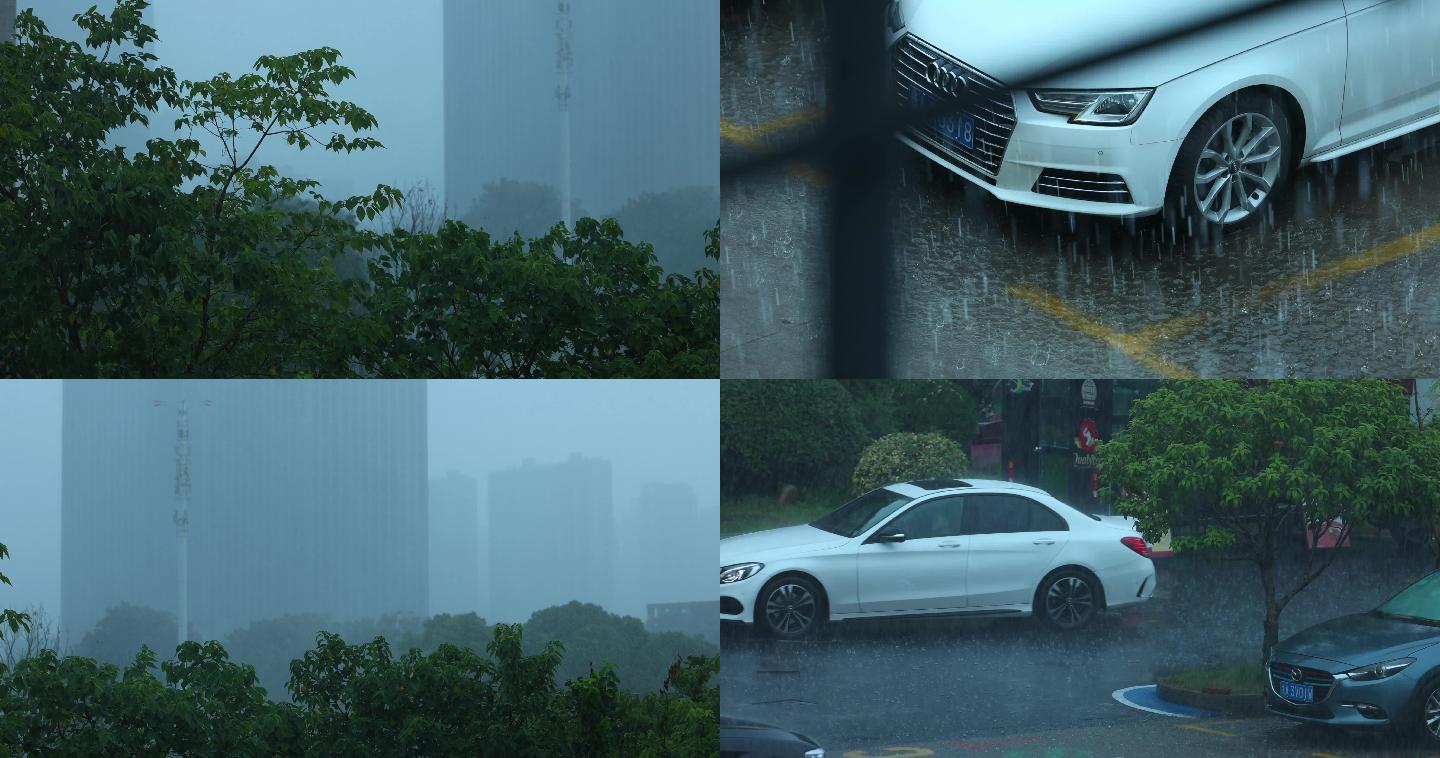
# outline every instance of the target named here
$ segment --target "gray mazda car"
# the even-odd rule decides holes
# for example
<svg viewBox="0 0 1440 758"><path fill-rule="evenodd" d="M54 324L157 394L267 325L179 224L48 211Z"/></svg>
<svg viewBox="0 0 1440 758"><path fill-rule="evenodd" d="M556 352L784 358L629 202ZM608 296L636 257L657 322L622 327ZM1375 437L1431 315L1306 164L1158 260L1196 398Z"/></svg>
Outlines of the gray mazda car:
<svg viewBox="0 0 1440 758"><path fill-rule="evenodd" d="M1267 664L1266 710L1285 718L1303 722L1346 727L1386 727L1415 734L1435 746L1440 746L1440 570L1415 582L1372 611L1333 619L1309 628L1279 643Z"/></svg>

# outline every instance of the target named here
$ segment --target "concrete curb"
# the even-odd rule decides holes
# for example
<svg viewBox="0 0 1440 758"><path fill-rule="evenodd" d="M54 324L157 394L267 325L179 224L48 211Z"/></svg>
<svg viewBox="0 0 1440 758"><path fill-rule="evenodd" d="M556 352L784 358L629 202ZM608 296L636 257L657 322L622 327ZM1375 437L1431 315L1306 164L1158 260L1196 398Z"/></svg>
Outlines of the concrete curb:
<svg viewBox="0 0 1440 758"><path fill-rule="evenodd" d="M1185 689L1165 684L1163 679L1157 683L1156 696L1162 700L1177 704L1237 717L1258 717L1265 715L1263 694L1217 694Z"/></svg>

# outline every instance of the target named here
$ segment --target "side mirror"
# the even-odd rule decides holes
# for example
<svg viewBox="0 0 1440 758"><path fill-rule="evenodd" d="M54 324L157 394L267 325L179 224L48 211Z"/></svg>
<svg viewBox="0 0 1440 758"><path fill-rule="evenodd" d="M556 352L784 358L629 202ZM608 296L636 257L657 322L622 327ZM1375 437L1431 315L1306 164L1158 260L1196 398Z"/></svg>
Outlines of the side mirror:
<svg viewBox="0 0 1440 758"><path fill-rule="evenodd" d="M906 535L897 528L893 527L887 527L873 536L870 541L878 543L897 543L906 541Z"/></svg>

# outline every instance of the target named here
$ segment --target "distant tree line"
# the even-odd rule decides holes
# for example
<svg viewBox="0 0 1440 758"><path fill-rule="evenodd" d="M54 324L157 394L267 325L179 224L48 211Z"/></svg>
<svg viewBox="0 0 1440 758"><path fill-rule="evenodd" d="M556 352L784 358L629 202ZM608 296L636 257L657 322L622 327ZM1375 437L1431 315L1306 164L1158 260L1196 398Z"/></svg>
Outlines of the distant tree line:
<svg viewBox="0 0 1440 758"><path fill-rule="evenodd" d="M630 238L615 219L581 218L566 230L552 211L543 227L528 216L486 231L438 217L422 196L407 221L381 231L370 228L407 203L404 193L382 184L371 193L336 200L323 197L316 181L289 177L255 161L260 146L273 143L345 153L382 148L368 133L377 120L359 105L332 97L331 90L353 76L332 47L259 58L252 72L184 82L147 50L157 35L141 21L145 0L121 0L107 17L91 9L77 18L85 45L53 37L30 10L18 14L14 40L0 45L0 241L7 269L0 285L0 376L389 377L709 377L718 376L718 281L711 266L719 251L718 223L713 217L663 245L695 252L675 260L704 264L666 275L651 244L633 239L665 209L636 212ZM148 122L162 105L176 110L177 139L149 139L143 151L131 153L106 141L114 129Z"/></svg>
<svg viewBox="0 0 1440 758"><path fill-rule="evenodd" d="M396 615L338 622L319 614L293 614L257 621L228 633L223 641L230 656L255 668L259 685L274 697L284 697L293 659L301 657L322 630L356 643L384 637L396 651L416 649L431 653L446 644L484 652L496 628L475 613L462 614L440 614L426 618ZM715 655L719 650L706 640L682 633L649 633L639 619L609 613L598 605L573 602L537 611L524 624L527 653L536 654L552 641L564 643L567 653L556 665L557 682L573 679L604 663L614 664L620 686L639 693L659 686L676 656ZM123 667L142 646L158 651L173 651L178 634L175 615L158 609L122 603L109 609L68 653Z"/></svg>
<svg viewBox="0 0 1440 758"><path fill-rule="evenodd" d="M908 479L907 469L895 467L895 461L922 451L926 463L958 475L955 453L967 451L978 424L980 383L943 380L804 380L780 380L763 382L725 382L721 388L721 477L726 495L775 494L785 486L851 491L859 481L869 485L890 475ZM857 474L856 467L868 445L893 434L936 435L922 440L898 438L879 445L867 469Z"/></svg>

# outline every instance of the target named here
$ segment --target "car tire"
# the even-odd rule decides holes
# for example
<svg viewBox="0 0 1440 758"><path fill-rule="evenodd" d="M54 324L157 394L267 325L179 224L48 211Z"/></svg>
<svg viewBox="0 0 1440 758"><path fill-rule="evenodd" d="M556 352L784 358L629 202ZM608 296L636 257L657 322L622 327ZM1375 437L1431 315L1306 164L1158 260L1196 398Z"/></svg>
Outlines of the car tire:
<svg viewBox="0 0 1440 758"><path fill-rule="evenodd" d="M825 621L826 609L823 595L815 582L803 576L789 575L776 578L767 583L758 596L756 607L756 620L761 629L776 639L795 640L811 637Z"/></svg>
<svg viewBox="0 0 1440 758"><path fill-rule="evenodd" d="M1225 98L1204 114L1183 141L1172 170L1165 205L1169 223L1193 233L1203 229L1222 231L1246 226L1265 216L1276 193L1288 183L1294 163L1295 149L1288 110L1274 98L1257 91L1246 91Z"/></svg>
<svg viewBox="0 0 1440 758"><path fill-rule="evenodd" d="M1416 690L1415 700L1411 713L1411 732L1417 741L1432 750L1440 747L1440 722L1434 730L1429 725L1427 720L1433 716L1440 719L1440 675L1432 675L1424 679Z"/></svg>
<svg viewBox="0 0 1440 758"><path fill-rule="evenodd" d="M1094 576L1072 568L1049 574L1040 584L1036 591L1032 612L1042 625L1053 630L1070 632L1082 629L1090 625L1103 609L1103 592Z"/></svg>

